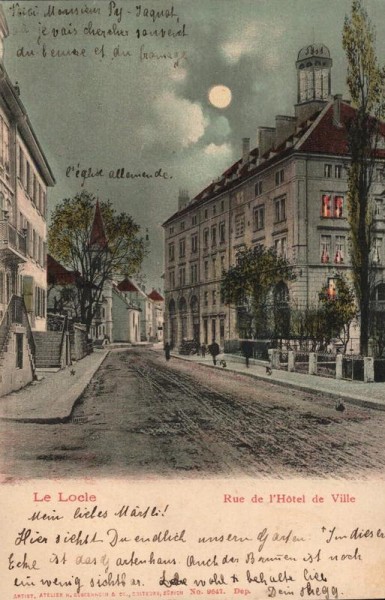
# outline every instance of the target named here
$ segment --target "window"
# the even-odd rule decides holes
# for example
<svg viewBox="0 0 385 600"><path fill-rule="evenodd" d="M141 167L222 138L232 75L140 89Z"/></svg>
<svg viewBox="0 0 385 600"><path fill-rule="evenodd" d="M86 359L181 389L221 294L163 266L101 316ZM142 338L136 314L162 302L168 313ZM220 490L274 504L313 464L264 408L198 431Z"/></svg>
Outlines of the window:
<svg viewBox="0 0 385 600"><path fill-rule="evenodd" d="M336 280L333 278L329 278L328 280L327 291L327 295L329 299L333 299L336 298Z"/></svg>
<svg viewBox="0 0 385 600"><path fill-rule="evenodd" d="M336 178L340 179L342 176L342 165L335 165L335 178Z"/></svg>
<svg viewBox="0 0 385 600"><path fill-rule="evenodd" d="M218 291L214 290L212 292L212 304L215 305L216 305L217 299L217 292Z"/></svg>
<svg viewBox="0 0 385 600"><path fill-rule="evenodd" d="M197 283L197 264L192 264L190 268L190 274L191 284L193 284Z"/></svg>
<svg viewBox="0 0 385 600"><path fill-rule="evenodd" d="M219 240L220 244L226 243L225 242L225 223L224 221L219 224Z"/></svg>
<svg viewBox="0 0 385 600"><path fill-rule="evenodd" d="M321 258L321 262L325 264L329 262L330 258L331 246L331 236L329 235L321 235L321 246L320 250Z"/></svg>
<svg viewBox="0 0 385 600"><path fill-rule="evenodd" d="M204 293L204 306L206 306L207 308L208 304L208 293L206 290Z"/></svg>
<svg viewBox="0 0 385 600"><path fill-rule="evenodd" d="M208 217L208 209L205 209L204 214L204 218L207 219Z"/></svg>
<svg viewBox="0 0 385 600"><path fill-rule="evenodd" d="M376 171L376 181L378 182L382 182L383 180L383 169L381 168L377 168Z"/></svg>
<svg viewBox="0 0 385 600"><path fill-rule="evenodd" d="M375 216L381 218L383 218L384 213L383 208L384 205L383 198L376 198L375 201Z"/></svg>
<svg viewBox="0 0 385 600"><path fill-rule="evenodd" d="M275 173L275 183L276 185L280 185L284 180L284 170L282 169Z"/></svg>
<svg viewBox="0 0 385 600"><path fill-rule="evenodd" d="M208 266L209 264L207 260L205 261L204 262L204 277L206 281L208 278L209 269Z"/></svg>
<svg viewBox="0 0 385 600"><path fill-rule="evenodd" d="M216 240L216 234L217 230L216 226L212 226L211 229L211 244L212 246L216 246L217 241Z"/></svg>
<svg viewBox="0 0 385 600"><path fill-rule="evenodd" d="M39 207L38 186L38 184L36 176L33 172L32 179L32 199L38 209Z"/></svg>
<svg viewBox="0 0 385 600"><path fill-rule="evenodd" d="M216 258L213 258L212 261L212 276L214 280L216 277Z"/></svg>
<svg viewBox="0 0 385 600"><path fill-rule="evenodd" d="M225 256L223 253L220 258L221 268L221 276L225 268Z"/></svg>
<svg viewBox="0 0 385 600"><path fill-rule="evenodd" d="M264 205L260 205L262 206L255 207L253 211L253 218L254 230L259 230L264 228L264 221L265 209Z"/></svg>
<svg viewBox="0 0 385 600"><path fill-rule="evenodd" d="M182 232L185 228L185 223L183 220L180 224L180 229Z"/></svg>
<svg viewBox="0 0 385 600"><path fill-rule="evenodd" d="M206 248L207 250L209 243L209 230L207 227L203 232L203 242L204 248Z"/></svg>
<svg viewBox="0 0 385 600"><path fill-rule="evenodd" d="M169 250L169 261L174 261L175 257L175 250L174 243L170 243L168 248Z"/></svg>
<svg viewBox="0 0 385 600"><path fill-rule="evenodd" d="M321 215L322 217L327 218L331 217L331 195L329 194L323 194L322 196Z"/></svg>
<svg viewBox="0 0 385 600"><path fill-rule="evenodd" d="M179 269L179 284L180 286L184 286L186 282L185 273L185 267L183 267Z"/></svg>
<svg viewBox="0 0 385 600"><path fill-rule="evenodd" d="M0 115L0 160L1 164L5 167L6 171L9 171L9 128L2 117Z"/></svg>
<svg viewBox="0 0 385 600"><path fill-rule="evenodd" d="M373 242L372 257L372 262L375 264L380 264L382 261L382 238L375 238Z"/></svg>
<svg viewBox="0 0 385 600"><path fill-rule="evenodd" d="M275 201L275 223L281 222L285 220L286 220L286 199L284 198L280 198Z"/></svg>
<svg viewBox="0 0 385 600"><path fill-rule="evenodd" d="M343 216L343 204L344 200L343 196L335 196L334 199L334 217L337 218L342 218Z"/></svg>
<svg viewBox="0 0 385 600"><path fill-rule="evenodd" d="M330 164L324 164L324 177L327 178L331 178L332 176L332 165Z"/></svg>
<svg viewBox="0 0 385 600"><path fill-rule="evenodd" d="M336 238L335 248L336 252L335 253L334 261L337 265L344 262L345 254L345 236L337 235Z"/></svg>
<svg viewBox="0 0 385 600"><path fill-rule="evenodd" d="M191 251L192 253L196 253L198 250L198 236L197 234L193 234L191 237Z"/></svg>
<svg viewBox="0 0 385 600"><path fill-rule="evenodd" d="M36 260L37 256L37 237L36 232L37 231L33 230L32 235L32 258Z"/></svg>
<svg viewBox="0 0 385 600"><path fill-rule="evenodd" d="M174 228L172 225L169 229L169 235L172 235L174 232Z"/></svg>
<svg viewBox="0 0 385 600"><path fill-rule="evenodd" d="M262 181L257 181L255 185L255 196L257 196L261 195L263 190Z"/></svg>
<svg viewBox="0 0 385 600"><path fill-rule="evenodd" d="M193 215L192 218L192 224L193 226L197 224L197 215Z"/></svg>
<svg viewBox="0 0 385 600"><path fill-rule="evenodd" d="M18 174L19 178L22 183L24 182L25 173L25 169L24 156L23 152L20 146L19 147L19 155L18 170Z"/></svg>
<svg viewBox="0 0 385 600"><path fill-rule="evenodd" d="M222 199L221 204L221 212L225 211L224 210L224 202Z"/></svg>
<svg viewBox="0 0 385 600"><path fill-rule="evenodd" d="M212 210L214 216L216 213L216 205L213 205L213 209Z"/></svg>
<svg viewBox="0 0 385 600"><path fill-rule="evenodd" d="M243 235L245 230L245 215L243 214L241 215L236 215L235 218L235 237L239 237Z"/></svg>
<svg viewBox="0 0 385 600"><path fill-rule="evenodd" d="M283 238L276 239L274 243L275 249L277 256L280 256L286 258L287 254L287 242L286 237L281 237Z"/></svg>
<svg viewBox="0 0 385 600"><path fill-rule="evenodd" d="M174 271L170 271L169 274L169 279L170 289L176 288L175 287L175 273Z"/></svg>
<svg viewBox="0 0 385 600"><path fill-rule="evenodd" d="M179 241L179 257L181 258L185 257L185 240L184 238Z"/></svg>

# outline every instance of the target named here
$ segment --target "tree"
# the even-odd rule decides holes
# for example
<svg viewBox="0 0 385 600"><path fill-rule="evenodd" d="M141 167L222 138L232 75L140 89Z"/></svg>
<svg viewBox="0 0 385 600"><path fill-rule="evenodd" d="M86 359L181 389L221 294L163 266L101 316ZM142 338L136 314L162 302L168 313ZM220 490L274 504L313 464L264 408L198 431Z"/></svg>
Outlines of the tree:
<svg viewBox="0 0 385 600"><path fill-rule="evenodd" d="M269 302L269 296L276 285L283 281L289 281L295 279L293 270L286 258L277 255L274 249L257 246L256 248L244 248L238 252L236 264L223 273L221 288L222 297L225 304L233 304L239 309L238 330L243 337L260 336L269 334L267 325L272 312L272 306Z"/></svg>
<svg viewBox="0 0 385 600"><path fill-rule="evenodd" d="M346 17L343 30L343 46L348 61L347 82L355 111L354 116L347 125L348 133L348 143L351 160L348 170L348 219L350 227L350 247L354 286L359 305L360 321L360 353L367 356L368 348L370 317L370 304L371 288L373 284L371 255L373 244L373 236L374 216L370 193L377 156L380 123L379 119L383 118L385 107L385 96L384 92L385 70L379 66L375 51L375 31L360 0L353 0L351 15Z"/></svg>
<svg viewBox="0 0 385 600"><path fill-rule="evenodd" d="M346 352L347 345L350 339L350 328L352 323L357 317L357 307L354 292L344 277L342 275L336 278L335 287L335 292L331 296L329 286L324 286L319 296L320 304L320 315L321 331L324 346L328 345L332 339L338 339L343 346L344 352Z"/></svg>
<svg viewBox="0 0 385 600"><path fill-rule="evenodd" d="M78 318L85 324L88 332L102 299L103 289L107 281L119 274L132 275L136 274L146 253L146 243L139 234L140 228L127 213L117 213L109 200L95 204L95 196L84 191L72 198L65 199L54 209L48 234L49 250L52 256L67 268L78 274L75 285L79 309Z"/></svg>

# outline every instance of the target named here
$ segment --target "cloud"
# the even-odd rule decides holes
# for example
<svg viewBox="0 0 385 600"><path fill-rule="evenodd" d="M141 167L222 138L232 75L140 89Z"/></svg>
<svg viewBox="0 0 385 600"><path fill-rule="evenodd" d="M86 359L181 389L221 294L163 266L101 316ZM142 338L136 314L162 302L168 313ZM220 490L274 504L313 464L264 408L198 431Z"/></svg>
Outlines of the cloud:
<svg viewBox="0 0 385 600"><path fill-rule="evenodd" d="M198 103L194 103L186 99L179 97L172 91L164 91L154 102L152 106L152 115L149 122L141 128L141 136L144 143L155 143L168 146L172 145L175 149L186 148L196 143L204 134L209 122L203 113L202 106Z"/></svg>
<svg viewBox="0 0 385 600"><path fill-rule="evenodd" d="M228 143L224 143L220 145L214 144L215 143L210 143L204 148L204 152L206 155L227 158L225 159L230 158L231 154L231 145Z"/></svg>
<svg viewBox="0 0 385 600"><path fill-rule="evenodd" d="M244 56L252 56L257 54L266 55L266 48L270 49L270 58L268 55L265 67L277 66L275 57L277 53L271 51L272 46L271 42L278 39L283 35L284 31L283 26L277 25L273 26L269 24L260 21L248 23L242 30L240 23L237 29L232 32L228 40L222 44L221 51L228 63L235 64Z"/></svg>

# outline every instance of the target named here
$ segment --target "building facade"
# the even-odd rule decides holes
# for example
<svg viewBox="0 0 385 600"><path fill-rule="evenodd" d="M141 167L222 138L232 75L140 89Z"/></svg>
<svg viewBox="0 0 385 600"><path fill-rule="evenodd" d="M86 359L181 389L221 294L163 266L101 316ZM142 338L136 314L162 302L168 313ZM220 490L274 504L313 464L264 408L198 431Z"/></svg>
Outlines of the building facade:
<svg viewBox="0 0 385 600"><path fill-rule="evenodd" d="M46 300L47 292L46 269L46 238L47 188L55 184L54 178L21 100L18 87L12 84L3 64L3 46L8 30L4 14L0 7L0 372L0 394L23 386L32 379L34 368L34 348L32 332L46 330Z"/></svg>
<svg viewBox="0 0 385 600"><path fill-rule="evenodd" d="M296 278L291 283L281 282L275 291L276 297L300 308L316 306L321 288L326 284L331 295L335 292L335 280L342 273L349 275L348 233L349 228L346 216L347 170L349 159L347 152L347 125L355 111L340 95L331 97L331 75L332 61L328 48L321 44L313 44L299 51L296 63L297 79L297 100L293 116L277 115L274 127L258 127L257 147L251 149L249 138L242 140L242 157L191 201L184 194L180 194L178 211L164 223L165 239L165 340L176 346L184 339L193 339L200 343L211 343L214 339L223 346L225 341L239 338L236 309L223 304L220 290L223 271L235 264L240 248L262 246L275 248L278 255L285 256L294 267ZM383 266L385 258L383 243L385 231L383 165L385 142L385 127L382 127L378 155L377 176L372 189L376 210L375 260L377 264L377 289L385 291Z"/></svg>

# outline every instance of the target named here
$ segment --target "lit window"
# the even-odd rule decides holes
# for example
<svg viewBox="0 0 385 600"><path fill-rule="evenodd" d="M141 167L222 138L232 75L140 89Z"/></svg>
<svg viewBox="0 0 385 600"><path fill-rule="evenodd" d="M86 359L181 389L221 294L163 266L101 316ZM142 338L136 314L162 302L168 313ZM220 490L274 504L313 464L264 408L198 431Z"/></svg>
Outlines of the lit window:
<svg viewBox="0 0 385 600"><path fill-rule="evenodd" d="M336 235L336 240L335 247L336 251L335 254L334 261L337 265L344 262L345 252L345 236Z"/></svg>
<svg viewBox="0 0 385 600"><path fill-rule="evenodd" d="M331 197L329 194L326 194L322 195L321 216L325 218L327 218L331 217Z"/></svg>
<svg viewBox="0 0 385 600"><path fill-rule="evenodd" d="M329 299L335 299L337 291L336 290L336 280L333 278L329 278L328 280L327 295Z"/></svg>
<svg viewBox="0 0 385 600"><path fill-rule="evenodd" d="M264 220L265 210L263 205L254 208L253 214L254 230L259 230L264 228Z"/></svg>
<svg viewBox="0 0 385 600"><path fill-rule="evenodd" d="M327 178L331 178L332 176L332 165L330 164L325 164L324 167L324 177Z"/></svg>
<svg viewBox="0 0 385 600"><path fill-rule="evenodd" d="M236 215L235 218L235 233L236 237L239 237L243 235L245 230L245 217L242 213L242 215Z"/></svg>
<svg viewBox="0 0 385 600"><path fill-rule="evenodd" d="M328 263L330 260L331 240L331 236L329 235L322 235L321 238L321 262L324 264Z"/></svg>
<svg viewBox="0 0 385 600"><path fill-rule="evenodd" d="M343 203L344 199L343 196L335 196L334 199L334 217L337 218L342 218L343 216Z"/></svg>
<svg viewBox="0 0 385 600"><path fill-rule="evenodd" d="M275 223L281 222L285 220L286 220L286 207L285 198L281 198L275 201Z"/></svg>

